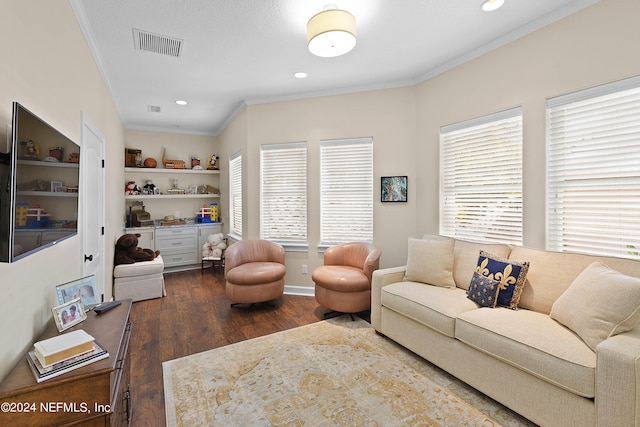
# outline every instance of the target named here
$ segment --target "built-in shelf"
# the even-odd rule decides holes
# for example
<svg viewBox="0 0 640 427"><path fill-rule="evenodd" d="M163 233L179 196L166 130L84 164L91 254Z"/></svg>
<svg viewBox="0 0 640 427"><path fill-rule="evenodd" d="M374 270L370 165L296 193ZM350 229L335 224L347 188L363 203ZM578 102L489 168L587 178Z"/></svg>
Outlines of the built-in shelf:
<svg viewBox="0 0 640 427"><path fill-rule="evenodd" d="M174 195L168 194L163 194L159 195L125 195L125 199L135 199L133 200L140 199L177 199L184 198L182 199L197 198L218 198L221 196L218 194L178 194Z"/></svg>
<svg viewBox="0 0 640 427"><path fill-rule="evenodd" d="M22 165L33 166L44 166L48 167L69 168L79 168L79 163L57 162L38 161L32 160L18 160L18 164Z"/></svg>
<svg viewBox="0 0 640 427"><path fill-rule="evenodd" d="M220 174L220 170L214 170L200 169L202 170L194 169L178 169L156 168L144 168L126 167L124 172L131 173L158 173L181 174Z"/></svg>
<svg viewBox="0 0 640 427"><path fill-rule="evenodd" d="M36 191L17 191L17 196L25 196L48 197L53 197L60 198L58 197L74 198L78 198L78 192L58 192Z"/></svg>

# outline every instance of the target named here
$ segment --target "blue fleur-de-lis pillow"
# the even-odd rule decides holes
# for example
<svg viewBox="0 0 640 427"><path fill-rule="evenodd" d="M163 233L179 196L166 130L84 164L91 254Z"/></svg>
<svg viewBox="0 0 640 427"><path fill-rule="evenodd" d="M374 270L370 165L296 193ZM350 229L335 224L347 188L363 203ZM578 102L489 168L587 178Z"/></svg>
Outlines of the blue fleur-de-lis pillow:
<svg viewBox="0 0 640 427"><path fill-rule="evenodd" d="M473 277L467 292L467 297L482 307L495 307L496 305L499 288L499 282L490 279L486 276L481 275L477 272L473 272Z"/></svg>
<svg viewBox="0 0 640 427"><path fill-rule="evenodd" d="M508 260L481 250L480 253L477 266L475 271L479 274L499 283L499 287L497 299L497 305L508 307L512 309L517 309L518 305L524 286L527 272L530 264L526 261L522 262Z"/></svg>

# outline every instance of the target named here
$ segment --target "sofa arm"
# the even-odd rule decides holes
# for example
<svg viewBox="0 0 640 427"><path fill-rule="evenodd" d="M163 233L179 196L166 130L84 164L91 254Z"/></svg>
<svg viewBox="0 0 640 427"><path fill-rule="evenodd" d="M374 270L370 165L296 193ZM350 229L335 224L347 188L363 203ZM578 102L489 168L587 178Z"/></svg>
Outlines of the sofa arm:
<svg viewBox="0 0 640 427"><path fill-rule="evenodd" d="M375 330L379 332L381 331L381 295L382 287L394 283L398 282L403 280L406 269L406 265L401 267L397 267L375 270L373 273L372 280L371 323Z"/></svg>
<svg viewBox="0 0 640 427"><path fill-rule="evenodd" d="M595 401L598 426L640 426L640 328L611 337L600 343L596 349L596 392Z"/></svg>

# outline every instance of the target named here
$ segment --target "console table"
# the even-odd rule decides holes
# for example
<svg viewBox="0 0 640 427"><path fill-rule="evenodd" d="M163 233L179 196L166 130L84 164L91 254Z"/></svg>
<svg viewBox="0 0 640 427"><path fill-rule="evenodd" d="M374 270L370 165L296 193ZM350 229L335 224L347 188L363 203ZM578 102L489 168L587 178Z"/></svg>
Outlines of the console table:
<svg viewBox="0 0 640 427"><path fill-rule="evenodd" d="M0 384L0 426L57 426L61 425L88 426L129 426L131 417L131 392L129 384L129 368L128 347L131 331L129 320L131 302L129 298L113 309L97 316L92 310L87 315L87 319L66 331L82 329L91 335L109 351L109 357L37 384L25 358L20 361ZM52 320L44 333L36 341L52 337L59 334Z"/></svg>

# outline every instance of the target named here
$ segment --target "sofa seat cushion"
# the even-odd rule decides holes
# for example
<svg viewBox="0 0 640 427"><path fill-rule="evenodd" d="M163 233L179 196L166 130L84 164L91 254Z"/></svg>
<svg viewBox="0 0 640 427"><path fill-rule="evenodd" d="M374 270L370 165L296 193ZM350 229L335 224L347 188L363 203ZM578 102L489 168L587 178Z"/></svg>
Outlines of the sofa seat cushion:
<svg viewBox="0 0 640 427"><path fill-rule="evenodd" d="M114 278L133 277L153 275L162 273L164 269L164 263L161 256L157 256L156 258L150 261L144 261L131 264L121 264L114 267Z"/></svg>
<svg viewBox="0 0 640 427"><path fill-rule="evenodd" d="M445 288L416 282L406 281L388 285L382 288L381 301L382 306L386 307L452 338L455 336L455 319L461 313L471 310L477 310L478 306L474 302L467 298L466 291L459 288Z"/></svg>
<svg viewBox="0 0 640 427"><path fill-rule="evenodd" d="M595 394L595 377L596 355L582 340L569 330L545 314L527 310L516 311L505 308L481 308L477 310L460 313L455 328L457 339L477 349L557 386L584 397L593 398ZM500 372L495 372L496 378L500 377Z"/></svg>
<svg viewBox="0 0 640 427"><path fill-rule="evenodd" d="M346 265L325 265L315 268L312 274L312 279L317 285L330 290L338 292L344 292L348 293L366 291L370 290L371 286L369 279L363 270L359 268Z"/></svg>

